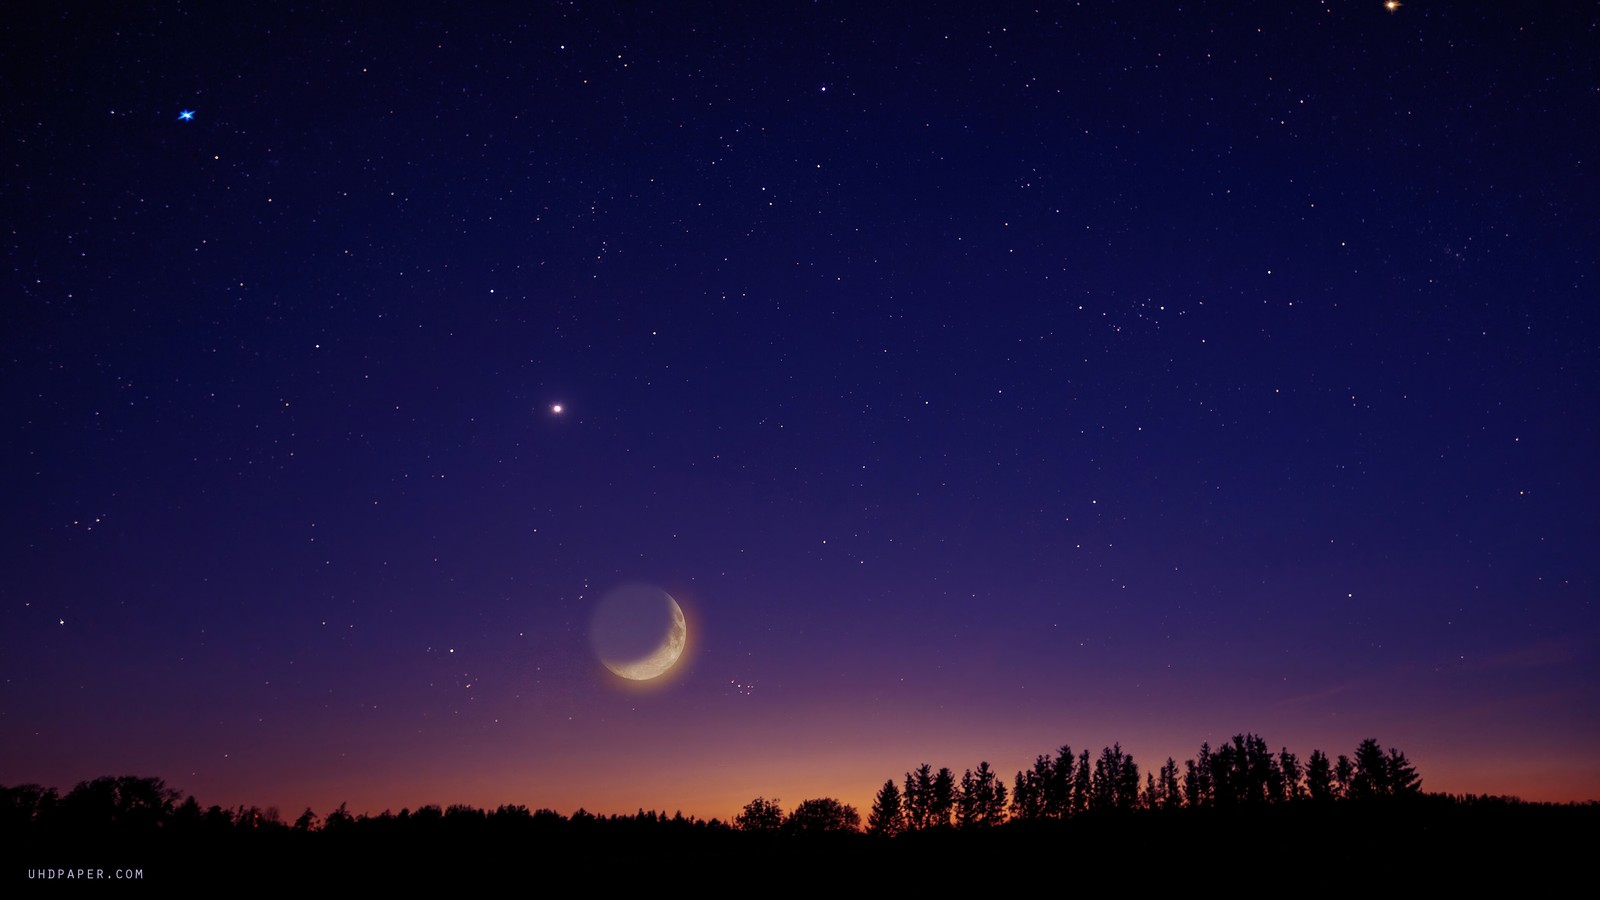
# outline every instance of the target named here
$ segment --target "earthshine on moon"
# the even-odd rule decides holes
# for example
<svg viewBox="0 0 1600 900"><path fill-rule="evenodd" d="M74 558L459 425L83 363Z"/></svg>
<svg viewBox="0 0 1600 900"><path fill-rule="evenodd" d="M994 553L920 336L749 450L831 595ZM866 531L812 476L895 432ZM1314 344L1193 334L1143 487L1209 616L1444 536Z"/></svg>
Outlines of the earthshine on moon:
<svg viewBox="0 0 1600 900"><path fill-rule="evenodd" d="M594 614L592 637L598 657L608 670L620 677L633 681L649 681L662 676L676 664L685 649L687 634L685 617L681 608L669 593L647 585L628 585L612 591L602 599Z"/></svg>

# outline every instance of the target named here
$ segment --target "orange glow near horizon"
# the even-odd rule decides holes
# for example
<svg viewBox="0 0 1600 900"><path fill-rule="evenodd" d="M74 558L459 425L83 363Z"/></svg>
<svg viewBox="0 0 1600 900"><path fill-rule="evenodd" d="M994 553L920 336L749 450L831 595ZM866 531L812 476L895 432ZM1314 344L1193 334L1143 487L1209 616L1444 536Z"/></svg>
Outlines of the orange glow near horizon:
<svg viewBox="0 0 1600 900"><path fill-rule="evenodd" d="M321 815L345 802L356 814L460 803L485 808L515 804L570 815L580 808L597 815L630 814L643 810L729 821L756 796L778 801L786 813L806 798L831 797L855 807L865 821L876 793L887 778L901 784L905 773L923 762L959 774L986 759L1011 788L1015 772L1028 767L1039 753L1055 753L1056 748L1041 746L1024 753L982 754L967 737L959 737L921 754L908 751L912 742L892 733L869 735L849 746L832 742L762 738L749 734L724 736L712 750L669 741L658 747L620 743L582 756L530 758L522 765L495 765L480 759L477 765L451 769L441 765L412 767L399 763L313 778L296 777L289 772L219 793L210 786L171 778L168 783L207 804L278 806L285 817L308 807ZM1513 773L1480 758L1452 763L1436 755L1436 747L1398 745L1417 767L1427 792L1515 796L1535 802L1579 802L1600 797L1600 779L1581 767L1583 760L1550 758ZM1120 742L1145 772L1155 772L1170 754L1180 765L1195 754L1144 753L1141 742ZM1321 747L1333 758L1353 751L1352 747ZM1291 747L1304 764L1312 747ZM1098 756L1100 745L1073 745ZM528 774L529 770L550 773L545 777Z"/></svg>

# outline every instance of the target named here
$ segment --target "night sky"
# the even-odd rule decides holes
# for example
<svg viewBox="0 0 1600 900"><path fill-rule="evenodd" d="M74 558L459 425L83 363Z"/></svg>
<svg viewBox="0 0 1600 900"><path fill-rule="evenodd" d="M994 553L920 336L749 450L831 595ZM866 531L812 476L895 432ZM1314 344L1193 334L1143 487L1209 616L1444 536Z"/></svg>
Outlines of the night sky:
<svg viewBox="0 0 1600 900"><path fill-rule="evenodd" d="M0 24L4 311L0 323L0 782L59 786L113 773L158 776L202 802L374 812L439 802L729 817L752 797L839 797L865 811L877 786L918 765L1023 769L1039 753L1122 744L1146 770L1248 730L1299 753L1348 753L1367 736L1404 750L1432 790L1570 800L1600 797L1600 331L1595 122L1600 121L1600 15L1591 4L1329 3L667 4L526 3L451 5L20 4ZM668 590L687 615L688 651L654 690L630 690L595 657L590 615L608 591Z"/></svg>

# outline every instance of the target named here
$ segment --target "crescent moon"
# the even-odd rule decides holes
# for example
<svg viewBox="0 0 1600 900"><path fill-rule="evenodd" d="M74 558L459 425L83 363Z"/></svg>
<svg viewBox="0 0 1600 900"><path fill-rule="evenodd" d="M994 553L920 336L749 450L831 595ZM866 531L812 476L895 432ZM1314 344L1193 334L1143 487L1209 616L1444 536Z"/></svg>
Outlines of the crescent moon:
<svg viewBox="0 0 1600 900"><path fill-rule="evenodd" d="M686 623L682 609L670 595L665 595L671 607L673 621L659 646L647 656L633 661L620 661L602 658L602 663L616 675L630 680L643 681L654 679L665 673L678 661L686 645Z"/></svg>

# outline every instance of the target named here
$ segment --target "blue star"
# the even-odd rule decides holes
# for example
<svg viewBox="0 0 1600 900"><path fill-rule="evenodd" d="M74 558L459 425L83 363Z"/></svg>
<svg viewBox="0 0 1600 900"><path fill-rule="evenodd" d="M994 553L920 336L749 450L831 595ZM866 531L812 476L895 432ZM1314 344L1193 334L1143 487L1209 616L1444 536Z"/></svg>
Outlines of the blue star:
<svg viewBox="0 0 1600 900"><path fill-rule="evenodd" d="M189 122L194 121L195 111L191 109L181 110L178 116L178 121Z"/></svg>

